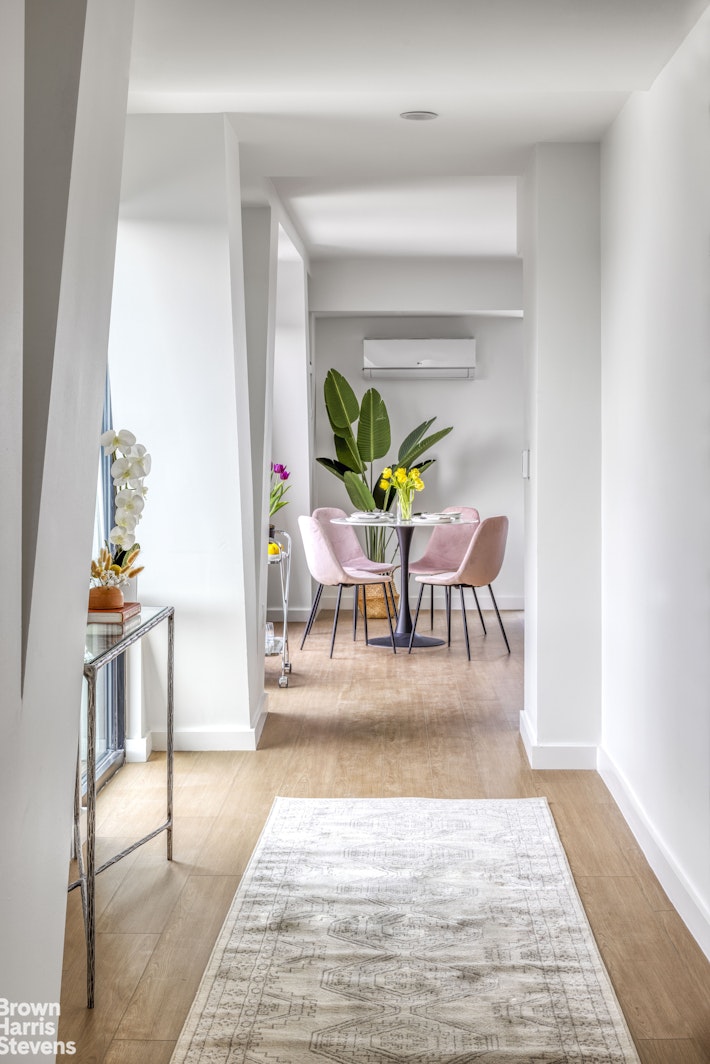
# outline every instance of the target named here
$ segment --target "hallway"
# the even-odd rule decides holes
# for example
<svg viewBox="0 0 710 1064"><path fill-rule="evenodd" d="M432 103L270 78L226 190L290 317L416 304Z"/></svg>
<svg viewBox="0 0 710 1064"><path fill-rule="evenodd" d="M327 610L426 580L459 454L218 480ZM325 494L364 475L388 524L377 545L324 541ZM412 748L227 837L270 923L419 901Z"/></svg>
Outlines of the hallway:
<svg viewBox="0 0 710 1064"><path fill-rule="evenodd" d="M493 615L485 640L471 617L472 661L467 663L459 615L453 618L453 647L398 655L352 642L347 616L343 615L332 661L328 659L331 616L321 615L303 651L298 650L302 625L292 626L290 687L278 688L279 659L266 659L270 713L258 751L176 754L175 861L167 865L162 836L105 872L98 881L97 1002L93 1014L84 1008L85 976L80 900L76 891L69 896L59 1038L77 1041L76 1061L112 1064L167 1064L224 917L273 800L276 794L308 797L423 796L443 799L547 796L589 919L644 1064L699 1064L710 1059L710 966L662 892L597 772L531 771L518 733L522 694L523 613L503 615L513 652L507 655ZM128 832L143 833L160 821L164 811L164 755L156 754L148 765L126 765L99 796L100 856L126 844Z"/></svg>

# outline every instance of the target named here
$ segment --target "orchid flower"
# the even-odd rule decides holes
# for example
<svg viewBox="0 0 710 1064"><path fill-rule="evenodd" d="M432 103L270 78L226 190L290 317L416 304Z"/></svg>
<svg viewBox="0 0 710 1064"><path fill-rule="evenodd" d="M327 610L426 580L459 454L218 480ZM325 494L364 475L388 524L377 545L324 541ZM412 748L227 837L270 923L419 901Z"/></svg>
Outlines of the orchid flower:
<svg viewBox="0 0 710 1064"><path fill-rule="evenodd" d="M151 466L151 456L145 452L144 454L136 457L131 456L128 460L130 463L130 470L129 483L133 486L134 481L140 482L143 478L149 474Z"/></svg>
<svg viewBox="0 0 710 1064"><path fill-rule="evenodd" d="M136 444L136 437L128 430L123 429L116 432L112 428L106 432L102 434L99 441L104 450L105 455L113 454L118 448L125 453L125 452Z"/></svg>
<svg viewBox="0 0 710 1064"><path fill-rule="evenodd" d="M126 511L138 517L143 511L145 504L143 496L137 488L128 488L117 493L116 500L116 506L117 510Z"/></svg>
<svg viewBox="0 0 710 1064"><path fill-rule="evenodd" d="M133 532L117 526L113 527L109 535L109 540L123 550L126 551L135 545L135 536Z"/></svg>
<svg viewBox="0 0 710 1064"><path fill-rule="evenodd" d="M132 465L131 460L125 457L122 457L115 460L111 466L110 472L116 486L128 484L131 474Z"/></svg>
<svg viewBox="0 0 710 1064"><path fill-rule="evenodd" d="M135 529L138 522L138 517L124 509L117 509L115 518L116 526L126 531L133 532Z"/></svg>
<svg viewBox="0 0 710 1064"><path fill-rule="evenodd" d="M146 490L144 479L151 470L151 458L144 445L137 443L135 435L127 430L116 431L111 429L101 435L100 442L105 454L114 456L110 469L114 484L115 523L109 534L109 540L99 554L98 560L92 561L91 570L92 583L123 586L129 578L136 575L143 569L134 565L141 548L136 543L135 531L144 510Z"/></svg>

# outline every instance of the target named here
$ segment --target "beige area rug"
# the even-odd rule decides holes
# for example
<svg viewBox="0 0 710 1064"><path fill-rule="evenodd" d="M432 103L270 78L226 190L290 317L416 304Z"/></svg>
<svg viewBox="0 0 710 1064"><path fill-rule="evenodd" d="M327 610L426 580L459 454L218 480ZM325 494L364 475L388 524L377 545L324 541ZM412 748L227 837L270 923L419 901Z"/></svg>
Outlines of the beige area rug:
<svg viewBox="0 0 710 1064"><path fill-rule="evenodd" d="M240 885L173 1056L172 1063L287 1064L330 1061L345 1064L499 1064L503 1062L613 1064L639 1061L593 938L545 799L499 800L360 799L320 800L278 798Z"/></svg>

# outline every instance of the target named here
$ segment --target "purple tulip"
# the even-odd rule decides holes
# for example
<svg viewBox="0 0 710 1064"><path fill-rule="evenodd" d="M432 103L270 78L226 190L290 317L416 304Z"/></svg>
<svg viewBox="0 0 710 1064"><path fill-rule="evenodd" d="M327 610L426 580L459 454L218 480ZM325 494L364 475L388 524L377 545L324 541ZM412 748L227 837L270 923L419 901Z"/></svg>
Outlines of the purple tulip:
<svg viewBox="0 0 710 1064"><path fill-rule="evenodd" d="M278 475L281 475L283 472L285 467L281 464L272 463L272 471Z"/></svg>
<svg viewBox="0 0 710 1064"><path fill-rule="evenodd" d="M285 467L282 467L282 469L280 473L280 478L283 482L284 481L288 479L290 475L288 471Z"/></svg>

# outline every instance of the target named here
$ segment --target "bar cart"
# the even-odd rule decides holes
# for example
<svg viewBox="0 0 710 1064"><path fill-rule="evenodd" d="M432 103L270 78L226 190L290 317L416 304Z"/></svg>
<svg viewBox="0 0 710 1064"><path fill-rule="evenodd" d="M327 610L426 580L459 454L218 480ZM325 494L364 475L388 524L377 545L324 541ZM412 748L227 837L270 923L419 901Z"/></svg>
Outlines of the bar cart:
<svg viewBox="0 0 710 1064"><path fill-rule="evenodd" d="M291 664L289 658L288 635L288 602L290 578L291 552L291 537L286 531L274 528L270 536L268 560L269 567L278 566L281 589L283 616L282 635L278 637L266 638L265 649L266 656L281 655L281 674L278 680L279 687L288 687L288 676L291 671Z"/></svg>

